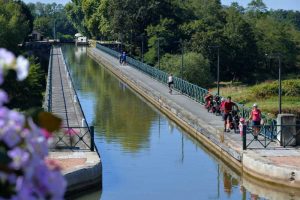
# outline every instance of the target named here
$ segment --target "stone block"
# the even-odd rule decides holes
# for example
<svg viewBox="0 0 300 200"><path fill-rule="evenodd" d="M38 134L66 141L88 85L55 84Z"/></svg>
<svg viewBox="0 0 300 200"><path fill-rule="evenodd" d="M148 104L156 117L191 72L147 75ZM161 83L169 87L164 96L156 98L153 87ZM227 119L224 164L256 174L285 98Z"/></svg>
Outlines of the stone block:
<svg viewBox="0 0 300 200"><path fill-rule="evenodd" d="M296 116L292 114L279 114L277 117L277 138L280 142L280 145L283 146L295 146L300 143L300 139L296 134Z"/></svg>

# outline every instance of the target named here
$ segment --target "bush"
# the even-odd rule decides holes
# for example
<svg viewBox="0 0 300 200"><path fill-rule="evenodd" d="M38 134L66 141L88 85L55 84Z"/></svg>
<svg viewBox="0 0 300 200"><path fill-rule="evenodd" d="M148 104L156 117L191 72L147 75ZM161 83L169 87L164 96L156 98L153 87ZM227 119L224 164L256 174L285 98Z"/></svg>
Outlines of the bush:
<svg viewBox="0 0 300 200"><path fill-rule="evenodd" d="M274 81L270 83L265 83L254 86L250 89L250 93L252 93L252 95L258 98L265 98L273 96L278 94L278 81ZM300 79L293 79L291 80L286 80L282 81L282 95L285 96L300 96Z"/></svg>
<svg viewBox="0 0 300 200"><path fill-rule="evenodd" d="M67 35L59 34L59 38L60 42L73 42L74 41L74 37L71 35Z"/></svg>
<svg viewBox="0 0 300 200"><path fill-rule="evenodd" d="M21 110L26 110L32 107L40 107L42 106L44 87L43 87L45 80L45 74L41 68L40 65L35 63L35 60L32 56L30 59L31 65L28 76L25 80L21 81L16 81L16 72L13 70L9 70L7 74L6 78L3 84L2 83L2 88L7 91L8 95L9 95L10 101L7 105L8 108L13 108Z"/></svg>

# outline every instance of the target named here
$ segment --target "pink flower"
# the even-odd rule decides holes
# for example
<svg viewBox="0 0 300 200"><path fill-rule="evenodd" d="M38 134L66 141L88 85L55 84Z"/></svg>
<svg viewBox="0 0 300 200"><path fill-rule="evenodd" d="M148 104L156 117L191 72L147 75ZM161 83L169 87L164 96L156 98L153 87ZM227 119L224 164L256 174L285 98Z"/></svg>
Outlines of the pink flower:
<svg viewBox="0 0 300 200"><path fill-rule="evenodd" d="M77 130L72 128L69 128L64 131L65 134L70 136L74 136L78 134L78 131Z"/></svg>
<svg viewBox="0 0 300 200"><path fill-rule="evenodd" d="M51 133L45 129L41 128L41 132L45 137L47 140L52 137L52 133Z"/></svg>
<svg viewBox="0 0 300 200"><path fill-rule="evenodd" d="M53 159L46 158L45 161L46 164L50 170L61 170L62 168L59 163L59 162Z"/></svg>

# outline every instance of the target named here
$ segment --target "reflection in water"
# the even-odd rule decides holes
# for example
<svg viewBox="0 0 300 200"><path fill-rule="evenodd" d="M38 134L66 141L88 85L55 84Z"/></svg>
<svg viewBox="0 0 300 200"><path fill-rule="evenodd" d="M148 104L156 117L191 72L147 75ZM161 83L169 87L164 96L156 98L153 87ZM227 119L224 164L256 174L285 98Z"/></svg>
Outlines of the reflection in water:
<svg viewBox="0 0 300 200"><path fill-rule="evenodd" d="M79 49L73 46L64 46L63 51L71 70L79 96L89 124L94 124L96 133L95 143L100 151L103 164L103 190L101 194L101 200L167 199L187 199L191 200L212 199L296 199L297 192L283 189L279 190L255 183L235 172L193 138L186 134L172 122L162 115L154 108L143 101L124 84L116 79L109 73L86 55L84 46ZM80 199L92 199L86 196Z"/></svg>
<svg viewBox="0 0 300 200"><path fill-rule="evenodd" d="M230 197L232 192L232 188L238 186L239 182L238 184L238 180L231 176L230 172L229 174L225 169L223 172L223 176L224 190L228 195L228 197Z"/></svg>
<svg viewBox="0 0 300 200"><path fill-rule="evenodd" d="M137 152L139 149L148 147L149 135L149 130L152 122L157 115L146 103L137 98L133 93L127 91L128 89L125 83L120 82L116 85L116 79L108 73L103 68L99 68L91 59L85 64L82 63L82 56L87 56L84 54L80 54L81 56L76 55L75 57L76 63L72 63L72 72L74 77L80 77L81 81L78 83L81 90L89 92L97 91L94 94L97 99L96 107L94 109L94 115L93 124L97 125L94 129L110 143L113 142L122 144L125 149L132 152ZM72 58L68 58L67 60L68 64ZM76 66L78 61L81 66ZM116 92L114 91L121 91L122 92Z"/></svg>

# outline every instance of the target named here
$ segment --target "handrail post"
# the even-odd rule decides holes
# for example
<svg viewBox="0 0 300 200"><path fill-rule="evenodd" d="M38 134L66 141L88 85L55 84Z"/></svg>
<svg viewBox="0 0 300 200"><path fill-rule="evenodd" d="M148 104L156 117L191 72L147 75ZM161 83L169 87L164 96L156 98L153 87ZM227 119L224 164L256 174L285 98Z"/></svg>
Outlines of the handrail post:
<svg viewBox="0 0 300 200"><path fill-rule="evenodd" d="M48 82L49 80L48 87L48 112L51 112L52 111L51 106L52 108L52 63L53 51L53 47L51 47L50 52L49 58L48 71Z"/></svg>
<svg viewBox="0 0 300 200"><path fill-rule="evenodd" d="M90 126L90 134L91 138L90 136L91 141L89 142L91 142L90 146L90 150L93 151L94 151L94 126Z"/></svg>
<svg viewBox="0 0 300 200"><path fill-rule="evenodd" d="M245 125L243 125L243 133L242 137L243 141L243 150L246 150L247 148L246 140L246 136L247 132L246 134L247 126Z"/></svg>

